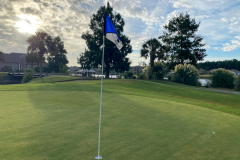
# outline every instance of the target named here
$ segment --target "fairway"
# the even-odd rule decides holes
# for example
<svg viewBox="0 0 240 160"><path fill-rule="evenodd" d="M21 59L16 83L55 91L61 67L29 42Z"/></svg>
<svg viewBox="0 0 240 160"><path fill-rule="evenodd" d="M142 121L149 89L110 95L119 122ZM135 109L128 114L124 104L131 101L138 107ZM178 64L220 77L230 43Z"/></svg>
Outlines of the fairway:
<svg viewBox="0 0 240 160"><path fill-rule="evenodd" d="M183 85L165 82L158 82L135 80L104 80L103 85L103 94L101 140L101 149L100 154L104 160L191 160L215 159L240 160L240 96L203 90L198 90L191 88L187 88ZM0 160L57 160L68 159L93 160L97 156L98 134L99 111L100 91L100 81L80 81L76 82L36 83L0 86Z"/></svg>

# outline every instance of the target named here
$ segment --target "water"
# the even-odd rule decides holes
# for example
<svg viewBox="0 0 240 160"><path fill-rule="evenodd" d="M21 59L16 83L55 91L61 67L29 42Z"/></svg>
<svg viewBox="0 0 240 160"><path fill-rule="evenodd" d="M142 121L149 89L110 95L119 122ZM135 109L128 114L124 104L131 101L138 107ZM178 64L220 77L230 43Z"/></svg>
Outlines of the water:
<svg viewBox="0 0 240 160"><path fill-rule="evenodd" d="M201 86L206 86L208 82L211 83L212 81L208 79L198 79L198 80L201 84Z"/></svg>

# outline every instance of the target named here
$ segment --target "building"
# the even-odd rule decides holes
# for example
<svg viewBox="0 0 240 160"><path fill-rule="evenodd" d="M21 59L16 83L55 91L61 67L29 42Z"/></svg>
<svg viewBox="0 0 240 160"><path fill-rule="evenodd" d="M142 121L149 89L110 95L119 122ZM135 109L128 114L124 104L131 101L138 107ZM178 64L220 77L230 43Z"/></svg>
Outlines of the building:
<svg viewBox="0 0 240 160"><path fill-rule="evenodd" d="M141 66L132 66L134 67L130 67L130 71L134 72L132 73L135 74L142 73L142 70L145 68Z"/></svg>
<svg viewBox="0 0 240 160"><path fill-rule="evenodd" d="M240 71L239 71L235 69L232 69L229 71L233 72L234 75L240 75Z"/></svg>
<svg viewBox="0 0 240 160"><path fill-rule="evenodd" d="M70 70L68 71L72 72L76 72L81 68L76 66L72 66L67 68Z"/></svg>
<svg viewBox="0 0 240 160"><path fill-rule="evenodd" d="M28 54L22 53L12 53L8 54L6 53L4 54L5 60L6 61L0 61L0 68L2 68L4 66L11 66L13 71L18 70L23 70L27 68L33 68L38 65L36 64L33 65L33 66L25 61L25 56ZM46 63L44 62L43 66L46 66Z"/></svg>

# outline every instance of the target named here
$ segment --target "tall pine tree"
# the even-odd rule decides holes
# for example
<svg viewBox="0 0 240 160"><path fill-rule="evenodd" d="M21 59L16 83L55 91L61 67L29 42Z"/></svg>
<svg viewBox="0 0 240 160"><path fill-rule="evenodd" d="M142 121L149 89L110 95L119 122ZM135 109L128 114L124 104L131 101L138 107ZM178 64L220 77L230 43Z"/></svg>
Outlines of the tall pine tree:
<svg viewBox="0 0 240 160"><path fill-rule="evenodd" d="M167 24L163 27L168 31L163 33L163 35L159 37L165 44L169 46L168 54L169 52L170 54L170 60L172 64L180 64L187 63L192 64L196 66L197 61L202 61L205 56L206 49L202 48L206 45L202 43L203 37L196 35L196 33L201 22L197 23L196 23L194 17L192 20L187 12L185 15L182 12L180 15L171 19L168 24Z"/></svg>
<svg viewBox="0 0 240 160"><path fill-rule="evenodd" d="M87 31L87 32L82 34L82 38L86 41L87 48L81 55L80 53L80 58L78 58L78 62L81 66L83 68L87 69L100 67L102 64L102 48L99 46L102 46L103 42L104 24L104 14L106 13L110 18L117 31L119 36L122 41L123 45L122 49L119 51L115 44L105 38L105 49L104 58L106 78L109 78L109 74L110 70L113 70L117 72L121 72L129 70L130 64L129 58L125 57L129 54L132 53L132 47L130 43L130 39L125 35L123 34L125 22L119 13L113 13L113 8L109 5L111 4L107 3L107 7L103 6L101 6L97 13L92 15L89 26L91 31Z"/></svg>

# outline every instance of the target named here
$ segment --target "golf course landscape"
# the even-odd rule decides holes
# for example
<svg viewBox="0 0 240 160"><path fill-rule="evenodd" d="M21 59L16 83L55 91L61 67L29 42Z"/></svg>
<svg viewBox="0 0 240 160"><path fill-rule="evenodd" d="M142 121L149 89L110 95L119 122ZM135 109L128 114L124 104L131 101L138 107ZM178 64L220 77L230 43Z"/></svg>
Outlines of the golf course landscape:
<svg viewBox="0 0 240 160"><path fill-rule="evenodd" d="M240 95L230 94L197 89L193 87L169 82L122 79L108 79L103 81L102 121L101 130L101 147L100 154L104 160L203 160L240 160ZM36 79L26 84L0 85L0 160L58 160L62 159L71 160L92 160L97 156L98 142L99 109L101 80L93 80L61 82L55 82L68 80L67 78L59 80L56 78L46 77L41 80Z"/></svg>

